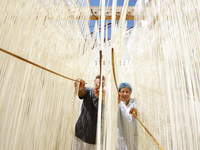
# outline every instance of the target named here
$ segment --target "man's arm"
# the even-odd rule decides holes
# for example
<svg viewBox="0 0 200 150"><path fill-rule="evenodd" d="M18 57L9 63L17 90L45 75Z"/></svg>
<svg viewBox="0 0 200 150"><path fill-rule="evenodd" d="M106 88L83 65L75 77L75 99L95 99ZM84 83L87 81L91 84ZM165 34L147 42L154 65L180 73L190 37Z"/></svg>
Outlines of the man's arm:
<svg viewBox="0 0 200 150"><path fill-rule="evenodd" d="M80 80L79 82L81 83L79 83L78 96L83 97L84 97L85 93L84 86L85 88L85 81L81 79ZM78 87L78 82L79 81L75 82L75 85L74 83L76 90Z"/></svg>

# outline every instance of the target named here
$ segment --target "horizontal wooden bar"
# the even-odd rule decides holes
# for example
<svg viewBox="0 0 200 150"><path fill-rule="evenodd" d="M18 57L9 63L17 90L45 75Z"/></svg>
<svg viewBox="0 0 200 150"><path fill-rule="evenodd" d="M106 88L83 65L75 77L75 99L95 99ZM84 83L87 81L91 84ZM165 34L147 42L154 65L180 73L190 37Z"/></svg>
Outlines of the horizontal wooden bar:
<svg viewBox="0 0 200 150"><path fill-rule="evenodd" d="M100 20L101 18L101 7L97 6L91 6L91 11L90 20ZM127 20L135 20L134 13L134 6L130 6L127 8L126 19ZM105 15L105 20L111 20L112 18L112 6L108 6L107 8L106 6ZM120 6L117 6L116 11L116 20L119 20L122 12L122 8L124 7Z"/></svg>

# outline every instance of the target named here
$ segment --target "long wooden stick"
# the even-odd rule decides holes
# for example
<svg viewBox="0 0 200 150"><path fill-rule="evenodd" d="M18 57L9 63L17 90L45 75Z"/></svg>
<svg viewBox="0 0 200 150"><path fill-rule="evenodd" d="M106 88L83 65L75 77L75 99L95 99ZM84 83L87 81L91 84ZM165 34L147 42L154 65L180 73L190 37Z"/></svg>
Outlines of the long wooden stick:
<svg viewBox="0 0 200 150"><path fill-rule="evenodd" d="M101 84L102 69L101 71L102 67L102 50L99 51L100 57L100 61L99 59L100 67L100 83L99 88Z"/></svg>
<svg viewBox="0 0 200 150"><path fill-rule="evenodd" d="M112 64L113 72L114 80L117 91L118 94L118 88L116 79L115 72L114 59L114 48L112 48Z"/></svg>
<svg viewBox="0 0 200 150"><path fill-rule="evenodd" d="M19 59L30 64L35 66L39 68L54 74L67 79L70 80L74 81L79 82L79 81L65 76L55 72L44 67L30 61L24 58L13 53L7 51L1 48L0 47L0 51L1 51L7 54Z"/></svg>
<svg viewBox="0 0 200 150"><path fill-rule="evenodd" d="M164 149L159 143L153 136L149 131L140 120L133 112L134 117L139 121L139 122L146 131L155 142L159 147L161 150L165 150ZM115 83L117 90L118 93L117 83L115 74L114 61L114 50L112 47L112 62L113 74Z"/></svg>
<svg viewBox="0 0 200 150"><path fill-rule="evenodd" d="M159 147L161 150L165 150L164 149L154 137L144 125L137 116L133 113L134 116L140 123L146 131L155 142Z"/></svg>

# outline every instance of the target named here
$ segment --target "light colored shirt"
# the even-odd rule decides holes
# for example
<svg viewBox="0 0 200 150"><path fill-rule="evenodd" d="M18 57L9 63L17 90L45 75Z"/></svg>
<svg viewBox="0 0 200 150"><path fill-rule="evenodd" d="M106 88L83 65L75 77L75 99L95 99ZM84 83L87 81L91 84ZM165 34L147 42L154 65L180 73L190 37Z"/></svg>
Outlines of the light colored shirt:
<svg viewBox="0 0 200 150"><path fill-rule="evenodd" d="M137 121L134 117L133 119L131 114L129 114L130 109L133 107L137 109L137 105L135 101L135 99L131 98L129 101L128 105L126 107L126 102L122 101L119 103L118 120L118 150L137 150L138 148L138 132Z"/></svg>

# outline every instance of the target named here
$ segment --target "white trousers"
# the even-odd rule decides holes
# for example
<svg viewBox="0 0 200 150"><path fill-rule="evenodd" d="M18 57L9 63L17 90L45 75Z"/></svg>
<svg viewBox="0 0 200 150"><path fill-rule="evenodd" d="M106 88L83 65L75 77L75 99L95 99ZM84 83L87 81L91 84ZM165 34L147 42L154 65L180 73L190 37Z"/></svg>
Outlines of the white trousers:
<svg viewBox="0 0 200 150"><path fill-rule="evenodd" d="M75 141L74 150L96 150L96 144L89 144L76 137L75 136Z"/></svg>

